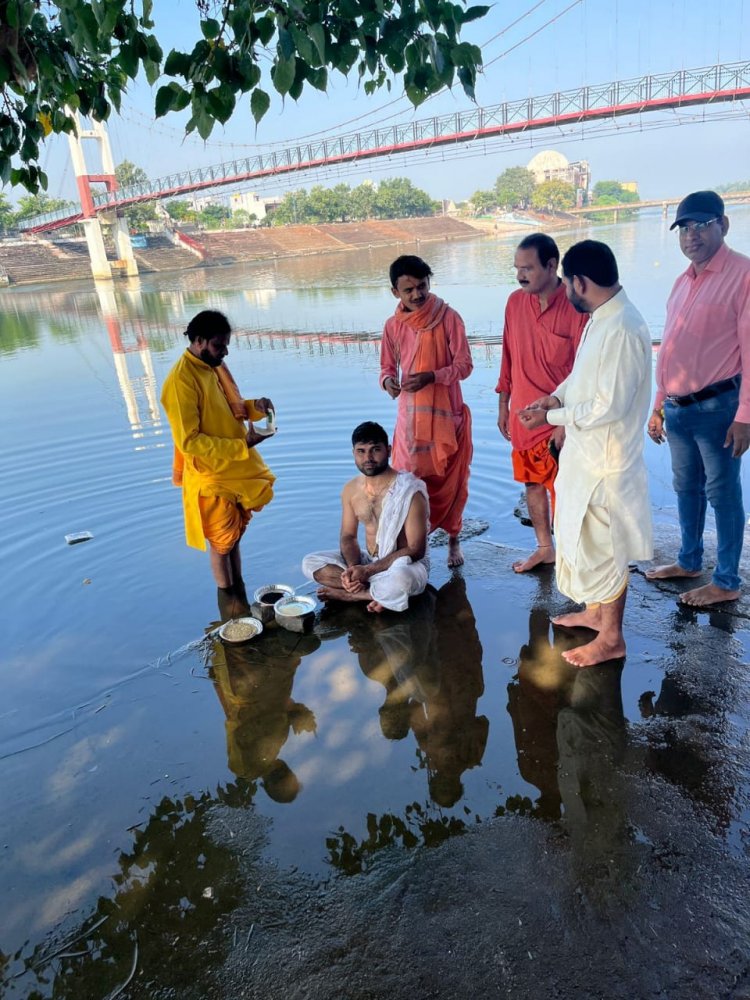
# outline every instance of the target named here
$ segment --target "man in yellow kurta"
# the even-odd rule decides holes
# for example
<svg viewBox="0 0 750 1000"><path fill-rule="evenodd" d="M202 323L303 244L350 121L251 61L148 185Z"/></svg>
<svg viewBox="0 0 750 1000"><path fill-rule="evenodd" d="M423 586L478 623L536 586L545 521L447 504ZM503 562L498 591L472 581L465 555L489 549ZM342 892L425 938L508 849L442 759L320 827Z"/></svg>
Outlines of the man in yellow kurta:
<svg viewBox="0 0 750 1000"><path fill-rule="evenodd" d="M268 398L244 400L224 362L229 347L231 328L225 315L208 309L193 317L185 332L189 342L187 349L168 374L163 387L161 400L169 421L175 445L173 482L182 488L186 541L189 546L204 550L208 541L212 571L219 590L220 603L230 616L246 611L246 596L242 578L239 542L253 511L258 511L272 499L274 477L255 447L264 437L253 429L252 421L261 419L274 409Z"/></svg>

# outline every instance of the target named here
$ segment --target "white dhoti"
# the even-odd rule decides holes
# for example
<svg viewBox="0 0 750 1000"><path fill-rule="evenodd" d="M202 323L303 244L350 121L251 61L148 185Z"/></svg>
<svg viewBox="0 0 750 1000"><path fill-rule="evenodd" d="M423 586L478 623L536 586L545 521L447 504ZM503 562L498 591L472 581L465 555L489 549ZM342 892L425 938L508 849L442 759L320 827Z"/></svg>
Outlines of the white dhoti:
<svg viewBox="0 0 750 1000"><path fill-rule="evenodd" d="M430 567L428 554L415 562L408 556L399 557L386 570L373 574L368 581L368 588L372 599L388 610L403 611L408 607L409 598L423 593L427 585ZM369 565L394 552L414 495L419 492L428 500L425 483L409 472L399 472L383 501L376 539L378 556L371 556L366 552L361 552L360 565ZM313 580L315 572L328 565L346 569L347 565L340 551L328 550L309 554L302 560L302 572L308 579Z"/></svg>
<svg viewBox="0 0 750 1000"><path fill-rule="evenodd" d="M603 603L610 603L618 598L627 587L629 560L618 560L612 534L612 527L609 507L602 504L590 503L582 518L573 559L566 556L565 545L558 545L556 556L556 573L558 589L574 601L588 606Z"/></svg>
<svg viewBox="0 0 750 1000"><path fill-rule="evenodd" d="M627 587L629 563L652 558L652 534L647 472L643 457L644 427L650 407L651 341L645 322L622 291L596 309L582 339L571 375L553 393L563 405L547 413L549 423L567 428L555 485L557 499L555 517L557 588L575 602L588 605L614 602Z"/></svg>
<svg viewBox="0 0 750 1000"><path fill-rule="evenodd" d="M367 583L371 598L389 610L402 611L407 608L409 597L423 593L427 584L429 572L429 565L425 559L414 562L408 557L402 557L395 560L387 570L373 575ZM344 570L347 566L340 552L335 550L312 553L304 557L302 564L302 572L309 579L314 579L314 573L327 565L337 566ZM367 565L377 560L366 553L362 553L360 565Z"/></svg>

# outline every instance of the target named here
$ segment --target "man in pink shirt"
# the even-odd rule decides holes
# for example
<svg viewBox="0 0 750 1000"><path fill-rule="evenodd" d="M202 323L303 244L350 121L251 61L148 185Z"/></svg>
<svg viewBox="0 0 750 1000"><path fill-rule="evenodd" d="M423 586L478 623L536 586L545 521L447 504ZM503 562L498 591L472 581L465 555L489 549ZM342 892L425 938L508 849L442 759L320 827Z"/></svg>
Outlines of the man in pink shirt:
<svg viewBox="0 0 750 1000"><path fill-rule="evenodd" d="M722 199L714 191L699 191L686 196L678 207L672 229L678 226L681 251L692 263L677 279L668 300L666 323L656 371L657 394L647 433L658 444L667 438L670 448L681 533L681 547L675 563L656 567L645 574L649 580L699 577L702 571L703 539L707 500L714 508L717 536L717 564L710 583L682 593L681 602L698 608L739 598L741 581L738 573L745 523L740 474L742 456L750 444L750 378L742 380L743 368L750 364L750 258L731 250L724 242L729 226Z"/></svg>
<svg viewBox="0 0 750 1000"><path fill-rule="evenodd" d="M514 263L520 288L511 294L506 305L500 374L496 389L499 396L498 429L513 446L512 461L515 480L525 484L528 509L537 540L537 549L527 558L513 563L514 572L521 573L542 565L555 563L555 553L552 542L549 494L554 512L554 480L557 473L557 454L564 438L564 428L545 425L529 431L518 419L519 412L542 396L547 396L570 375L582 332L589 317L577 311L568 300L563 284L558 276L559 250L554 240L546 234L534 233L524 238L517 247Z"/></svg>
<svg viewBox="0 0 750 1000"><path fill-rule="evenodd" d="M409 471L425 482L429 495L431 531L442 527L449 536L448 566L457 567L464 561L458 538L468 494L469 465L472 457L471 414L463 400L460 384L474 369L463 322L458 313L430 291L431 268L421 258L405 254L391 264L389 273L392 293L399 301L395 313L386 321L381 344L380 386L394 399L398 399L398 417L393 437L392 464L395 469Z"/></svg>

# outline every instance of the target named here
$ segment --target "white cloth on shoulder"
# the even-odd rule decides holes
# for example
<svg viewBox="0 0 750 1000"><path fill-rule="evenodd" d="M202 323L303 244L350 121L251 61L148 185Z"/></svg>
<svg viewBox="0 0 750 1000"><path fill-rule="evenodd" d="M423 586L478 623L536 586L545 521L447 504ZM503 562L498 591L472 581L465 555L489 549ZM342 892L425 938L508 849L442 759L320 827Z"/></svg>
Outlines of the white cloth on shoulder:
<svg viewBox="0 0 750 1000"><path fill-rule="evenodd" d="M413 498L417 493L421 493L429 504L426 486L423 481L407 471L399 471L384 499L376 537L378 556L373 558L365 550L361 554L361 564L366 565L390 554L396 549L398 537L403 527ZM385 608L395 611L404 611L408 606L409 597L421 594L426 588L430 566L427 550L421 560L413 561L407 556L397 558L387 570L373 575L369 581L369 590L372 598ZM329 564L346 570L347 566L340 551L331 550L311 553L303 558L301 571L309 579L314 579L314 573Z"/></svg>

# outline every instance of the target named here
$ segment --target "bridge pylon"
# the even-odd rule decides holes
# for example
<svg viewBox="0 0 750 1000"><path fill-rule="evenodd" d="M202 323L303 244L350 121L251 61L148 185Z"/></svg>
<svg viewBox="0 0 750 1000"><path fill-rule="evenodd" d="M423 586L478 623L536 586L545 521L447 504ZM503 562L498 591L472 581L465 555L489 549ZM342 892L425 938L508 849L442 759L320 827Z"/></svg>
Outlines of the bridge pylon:
<svg viewBox="0 0 750 1000"><path fill-rule="evenodd" d="M127 220L123 217L119 217L116 210L96 214L91 187L92 183L104 184L108 193L115 193L118 187L109 139L104 123L95 121L89 129L82 128L80 115L68 109L75 121L75 129L68 135L69 147L77 183L83 217L82 221L91 263L92 274L95 280L112 280L114 271L121 275L134 276L139 273L129 234ZM88 173L83 146L84 139L93 140L97 143L101 168L101 173ZM110 225L115 245L117 257L113 262L108 259L101 223L102 218Z"/></svg>

